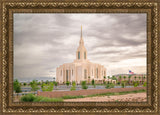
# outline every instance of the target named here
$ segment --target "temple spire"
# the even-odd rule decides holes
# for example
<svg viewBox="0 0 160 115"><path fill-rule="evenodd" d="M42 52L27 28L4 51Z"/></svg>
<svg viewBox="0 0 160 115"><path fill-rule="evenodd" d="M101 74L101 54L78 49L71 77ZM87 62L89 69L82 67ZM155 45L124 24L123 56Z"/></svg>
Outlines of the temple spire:
<svg viewBox="0 0 160 115"><path fill-rule="evenodd" d="M79 41L80 45L84 45L84 43L82 35L82 24L81 27L81 34L80 43Z"/></svg>
<svg viewBox="0 0 160 115"><path fill-rule="evenodd" d="M82 24L81 26L81 39L82 37Z"/></svg>
<svg viewBox="0 0 160 115"><path fill-rule="evenodd" d="M82 61L87 60L87 51L84 45L84 42L82 34L82 26L81 24L81 29L80 38L79 45L76 52L76 60L78 61Z"/></svg>

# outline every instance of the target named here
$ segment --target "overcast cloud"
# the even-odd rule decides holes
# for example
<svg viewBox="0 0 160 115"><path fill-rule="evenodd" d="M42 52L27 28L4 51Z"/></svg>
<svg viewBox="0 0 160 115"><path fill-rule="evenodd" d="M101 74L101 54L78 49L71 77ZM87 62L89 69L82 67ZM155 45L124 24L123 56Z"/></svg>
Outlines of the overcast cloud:
<svg viewBox="0 0 160 115"><path fill-rule="evenodd" d="M146 73L146 14L95 14L32 14L28 14L18 13L14 15L14 78L25 78L32 79L38 77L56 77L56 67L65 63L72 62L76 57L76 51L79 44L80 36L80 26L83 25L83 35L85 46L88 52L88 59L92 62L98 63L104 65L107 69L107 75L111 75L124 73L128 73L128 70L131 70L136 73Z"/></svg>

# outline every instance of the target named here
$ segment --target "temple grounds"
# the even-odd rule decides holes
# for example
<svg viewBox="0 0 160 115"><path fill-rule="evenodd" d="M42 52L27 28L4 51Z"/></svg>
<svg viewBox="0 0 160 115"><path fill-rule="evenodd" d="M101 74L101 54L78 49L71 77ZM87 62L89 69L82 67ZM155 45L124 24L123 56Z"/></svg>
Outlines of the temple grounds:
<svg viewBox="0 0 160 115"><path fill-rule="evenodd" d="M132 93L132 94L119 95L107 96L102 96L88 97L84 98L72 99L67 99L63 101L65 102L146 102L147 100L146 93L135 93L137 94Z"/></svg>
<svg viewBox="0 0 160 115"><path fill-rule="evenodd" d="M99 94L108 93L114 93L132 91L136 91L144 89L144 90L147 88L143 87L133 87L131 88L119 88L103 89L89 89L85 90L71 91L55 91L49 92L51 91L47 92L48 91L44 92L38 91L37 94L37 96L40 96L52 98L56 98L66 96L79 96L83 95L82 96Z"/></svg>
<svg viewBox="0 0 160 115"><path fill-rule="evenodd" d="M125 100L137 102L142 101L146 101L146 95L144 95L146 92L146 82L140 82L136 81L132 83L128 81L124 81L118 82L116 84L108 82L106 84L106 82L99 84L95 84L93 81L90 83L86 81L82 81L81 84L76 84L75 82L69 83L71 82L67 82L64 84L59 84L56 82L50 82L48 81L40 83L35 80L27 84L25 83L19 83L16 79L14 82L14 87L17 88L13 94L14 99L14 102L65 102L66 100L70 101L72 101L68 99L75 99L74 101L80 100L83 101L92 101L96 102L97 100L101 100L105 99L106 102L111 101L123 101ZM138 94L138 92L140 96L142 93L142 97L135 97L136 95L129 96L128 98L125 98L125 95L128 96L128 94ZM109 96L116 96L115 99L109 99ZM122 100L122 94L124 98Z"/></svg>

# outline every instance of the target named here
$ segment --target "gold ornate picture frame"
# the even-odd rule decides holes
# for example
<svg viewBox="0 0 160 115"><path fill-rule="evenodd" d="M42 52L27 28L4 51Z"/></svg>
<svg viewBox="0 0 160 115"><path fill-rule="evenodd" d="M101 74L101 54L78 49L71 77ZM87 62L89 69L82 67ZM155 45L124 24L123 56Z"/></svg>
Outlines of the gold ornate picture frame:
<svg viewBox="0 0 160 115"><path fill-rule="evenodd" d="M125 1L125 0L120 1L106 0L65 0L61 1L51 0L46 1L38 0L31 1L15 0L2 0L0 6L0 11L1 11L0 15L1 19L0 23L1 27L0 36L0 62L1 67L0 72L0 83L1 81L0 89L1 99L0 97L1 103L1 114L36 114L55 114L62 113L60 114L70 113L74 114L79 113L106 114L110 113L115 114L129 114L133 113L142 114L160 114L160 92L159 85L160 81L159 74L160 67L159 50L160 43L159 38L159 22L160 24L159 16L160 2L157 0L152 1L150 0L129 0ZM118 102L120 103L113 102L107 103L109 102L76 102L78 103L70 102L53 102L55 103L47 102L36 102L32 103L26 102L21 102L15 103L12 101L13 95L13 49L13 13L146 13L147 15L147 77L148 75L147 82L147 102Z"/></svg>

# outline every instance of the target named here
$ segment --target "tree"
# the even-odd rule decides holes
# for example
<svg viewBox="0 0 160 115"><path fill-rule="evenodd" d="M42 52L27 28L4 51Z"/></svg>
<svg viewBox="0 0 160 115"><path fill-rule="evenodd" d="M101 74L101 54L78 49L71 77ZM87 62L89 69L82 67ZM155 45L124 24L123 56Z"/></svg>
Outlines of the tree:
<svg viewBox="0 0 160 115"><path fill-rule="evenodd" d="M118 79L114 76L112 76L112 80L116 80Z"/></svg>
<svg viewBox="0 0 160 115"><path fill-rule="evenodd" d="M70 90L72 90L70 91L76 90L76 82L74 80L72 83L72 86Z"/></svg>
<svg viewBox="0 0 160 115"><path fill-rule="evenodd" d="M139 85L138 81L136 81L133 83L134 87L137 87Z"/></svg>
<svg viewBox="0 0 160 115"><path fill-rule="evenodd" d="M52 91L54 87L54 84L52 82L48 84L44 83L43 82L43 86L42 91Z"/></svg>
<svg viewBox="0 0 160 115"><path fill-rule="evenodd" d="M146 77L145 76L141 78L143 78L142 82L143 81L144 84L144 80Z"/></svg>
<svg viewBox="0 0 160 115"><path fill-rule="evenodd" d="M105 83L106 76L102 77L104 78L103 83L104 85Z"/></svg>
<svg viewBox="0 0 160 115"><path fill-rule="evenodd" d="M94 79L92 79L92 85L96 84L95 83Z"/></svg>
<svg viewBox="0 0 160 115"><path fill-rule="evenodd" d="M49 81L48 80L44 83L49 84Z"/></svg>
<svg viewBox="0 0 160 115"><path fill-rule="evenodd" d="M56 87L57 89L58 83L54 81L53 83Z"/></svg>
<svg viewBox="0 0 160 115"><path fill-rule="evenodd" d="M148 82L144 82L143 87L146 87L147 83Z"/></svg>
<svg viewBox="0 0 160 115"><path fill-rule="evenodd" d="M37 91L39 89L38 84L39 83L35 80L34 80L31 82L30 83L32 89L30 90L34 91Z"/></svg>
<svg viewBox="0 0 160 115"><path fill-rule="evenodd" d="M137 78L136 76L134 77L135 79L136 82L136 78Z"/></svg>
<svg viewBox="0 0 160 115"><path fill-rule="evenodd" d="M128 76L129 82L130 85L130 81L131 75Z"/></svg>
<svg viewBox="0 0 160 115"><path fill-rule="evenodd" d="M37 82L37 85L41 85L41 82Z"/></svg>
<svg viewBox="0 0 160 115"><path fill-rule="evenodd" d="M24 83L22 84L25 86L28 84Z"/></svg>
<svg viewBox="0 0 160 115"><path fill-rule="evenodd" d="M69 86L70 82L68 81L67 80L66 85Z"/></svg>
<svg viewBox="0 0 160 115"><path fill-rule="evenodd" d="M120 82L121 83L122 76L119 76Z"/></svg>
<svg viewBox="0 0 160 115"><path fill-rule="evenodd" d="M127 76L123 76L125 82L126 77Z"/></svg>
<svg viewBox="0 0 160 115"><path fill-rule="evenodd" d="M121 81L123 82L121 84L122 88L124 88L126 84L125 85L125 81Z"/></svg>
<svg viewBox="0 0 160 115"><path fill-rule="evenodd" d="M90 84L90 76L88 76L88 84Z"/></svg>
<svg viewBox="0 0 160 115"><path fill-rule="evenodd" d="M108 76L108 79L110 79L110 76Z"/></svg>
<svg viewBox="0 0 160 115"><path fill-rule="evenodd" d="M24 85L21 83L20 83L19 82L20 86Z"/></svg>
<svg viewBox="0 0 160 115"><path fill-rule="evenodd" d="M86 85L86 81L82 81L81 83L82 87L82 89L87 89L89 87Z"/></svg>
<svg viewBox="0 0 160 115"><path fill-rule="evenodd" d="M115 85L112 83L108 83L110 84L106 84L105 88L110 89L110 88L114 88Z"/></svg>
<svg viewBox="0 0 160 115"><path fill-rule="evenodd" d="M18 80L16 78L13 83L13 86L14 90L17 94L18 97L18 93L23 92L21 90L21 86Z"/></svg>
<svg viewBox="0 0 160 115"><path fill-rule="evenodd" d="M141 78L139 75L139 82Z"/></svg>
<svg viewBox="0 0 160 115"><path fill-rule="evenodd" d="M55 81L55 77L53 77L53 81Z"/></svg>

